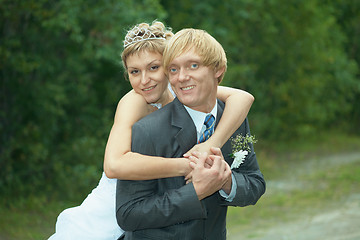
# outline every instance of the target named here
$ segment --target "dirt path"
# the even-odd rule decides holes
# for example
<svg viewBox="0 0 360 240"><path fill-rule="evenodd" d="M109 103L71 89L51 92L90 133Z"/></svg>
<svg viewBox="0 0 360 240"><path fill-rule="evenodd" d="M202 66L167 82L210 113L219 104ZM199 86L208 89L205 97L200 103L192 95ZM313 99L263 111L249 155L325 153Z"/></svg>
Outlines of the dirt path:
<svg viewBox="0 0 360 240"><path fill-rule="evenodd" d="M309 240L360 240L360 193L353 193L349 196L344 196L343 201L333 203L324 210L320 211L317 209L307 209L298 217L294 217L296 220L284 223L271 222L271 226L265 229L256 229L255 227L238 233L230 232L228 236L228 240ZM313 169L334 169L339 165L356 162L360 162L360 153L348 153L324 158L314 159L301 164L297 164L296 171L282 180L270 181L267 184L267 194L271 194L276 191L286 189L290 190L299 187L296 180L298 176Z"/></svg>
<svg viewBox="0 0 360 240"><path fill-rule="evenodd" d="M274 226L266 230L256 232L256 237L250 238L246 239L260 240L323 240L360 240L360 194L350 196L346 203L341 203L341 206L337 209L332 210L307 216L293 222L287 222L289 223L279 225L274 222ZM238 238L234 237L229 239L245 239L247 238Z"/></svg>

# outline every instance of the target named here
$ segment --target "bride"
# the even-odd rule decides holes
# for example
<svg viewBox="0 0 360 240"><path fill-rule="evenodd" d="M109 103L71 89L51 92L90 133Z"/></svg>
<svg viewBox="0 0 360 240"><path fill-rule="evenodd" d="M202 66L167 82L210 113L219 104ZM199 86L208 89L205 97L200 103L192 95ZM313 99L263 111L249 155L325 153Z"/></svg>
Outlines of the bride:
<svg viewBox="0 0 360 240"><path fill-rule="evenodd" d="M129 92L119 101L116 111L114 121L105 150L104 165L104 171L98 185L87 197L80 206L66 209L57 217L55 233L48 239L53 240L62 239L113 240L117 239L123 234L123 230L118 226L115 215L115 199L117 179L132 180L147 180L159 178L182 176L186 179L191 176L191 168L186 157L169 159L158 157L147 156L131 152L131 126L138 120L172 101L175 98L162 67L162 54L167 40L173 35L170 29L166 28L163 23L156 21L150 25L146 23L138 24L128 31L124 41L124 49L122 53L122 62L133 90ZM218 98L227 103L223 115L213 135L205 142L194 146L189 152L196 151L209 151L211 146L221 147L244 120L254 100L252 95L244 91L226 87L218 87Z"/></svg>

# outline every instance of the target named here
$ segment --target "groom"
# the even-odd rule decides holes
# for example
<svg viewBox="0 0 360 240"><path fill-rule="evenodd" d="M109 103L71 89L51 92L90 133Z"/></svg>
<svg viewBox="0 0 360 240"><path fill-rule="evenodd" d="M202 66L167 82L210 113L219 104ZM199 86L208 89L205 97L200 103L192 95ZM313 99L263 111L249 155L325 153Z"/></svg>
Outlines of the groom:
<svg viewBox="0 0 360 240"><path fill-rule="evenodd" d="M183 177L166 178L144 181L132 181L118 180L116 199L116 214L118 223L125 231L125 239L195 239L210 239L217 240L226 239L226 220L227 206L245 206L256 203L265 191L265 181L260 171L252 145L248 155L239 168L230 170L230 166L233 160L230 156L231 152L231 146L229 141L220 149L213 149L213 155L209 156L205 153L198 155L198 159L193 171L191 183L186 185ZM216 98L217 88L226 71L226 55L221 45L211 36L203 30L189 29L184 29L175 34L169 42L164 52L164 68L167 72L171 84L177 96L175 100L134 124L132 131L132 151L142 154L172 158L182 157L193 145L207 139L220 119L225 105ZM247 118L233 136L250 134L249 124ZM205 162L212 162L211 166L205 166Z"/></svg>

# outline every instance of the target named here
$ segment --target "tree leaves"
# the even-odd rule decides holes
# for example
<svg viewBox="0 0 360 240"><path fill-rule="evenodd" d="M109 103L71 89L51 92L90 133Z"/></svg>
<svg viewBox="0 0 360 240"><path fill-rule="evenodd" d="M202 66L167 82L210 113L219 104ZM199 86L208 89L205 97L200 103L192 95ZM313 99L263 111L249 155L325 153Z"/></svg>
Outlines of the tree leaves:
<svg viewBox="0 0 360 240"><path fill-rule="evenodd" d="M223 45L228 57L228 70L223 81L225 85L241 88L250 92L257 98L250 113L253 132L261 139L303 137L339 124L349 129L358 130L360 91L359 71L360 5L355 1L325 0L308 1L292 0L229 0L221 1L211 0L203 1L111 0L107 1L83 0L62 0L58 1L34 0L0 0L0 69L1 73L0 102L0 175L5 177L0 179L0 194L28 194L34 191L51 191L55 185L60 193L66 193L74 197L78 191L81 197L92 188L100 176L105 144L112 122L117 102L130 88L129 83L124 80L119 55L122 49L122 41L126 32L132 25L144 21L163 20L176 31L186 27L201 28L209 32Z"/></svg>
<svg viewBox="0 0 360 240"><path fill-rule="evenodd" d="M94 174L88 179L89 175L73 172L79 166L87 166L92 169L96 168L101 173L104 149L113 118L117 102L130 88L129 83L123 79L119 55L122 50L122 40L127 28L141 20L151 21L166 15L158 1L124 1L64 0L52 2L41 0L15 1L1 1L0 8L1 43L0 52L1 86L0 101L1 123L0 128L2 136L0 147L0 176L6 176L0 183L0 193L28 194L49 184L55 186L59 183L60 191L69 192L66 188L74 182L78 182L77 190L88 186L89 180L95 182L100 176ZM19 184L28 185L32 187L18 188Z"/></svg>

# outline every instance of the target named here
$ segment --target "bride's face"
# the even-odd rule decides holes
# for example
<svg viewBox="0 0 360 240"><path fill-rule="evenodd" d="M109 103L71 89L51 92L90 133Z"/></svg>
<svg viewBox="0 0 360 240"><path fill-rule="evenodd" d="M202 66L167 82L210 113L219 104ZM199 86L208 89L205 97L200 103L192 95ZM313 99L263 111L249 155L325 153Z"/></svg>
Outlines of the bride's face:
<svg viewBox="0 0 360 240"><path fill-rule="evenodd" d="M158 53L146 51L142 51L131 55L127 58L126 63L127 67L127 71L129 78L130 83L133 88L137 93L142 95L148 103L162 103L168 85L168 81L165 75L162 65L162 55Z"/></svg>

